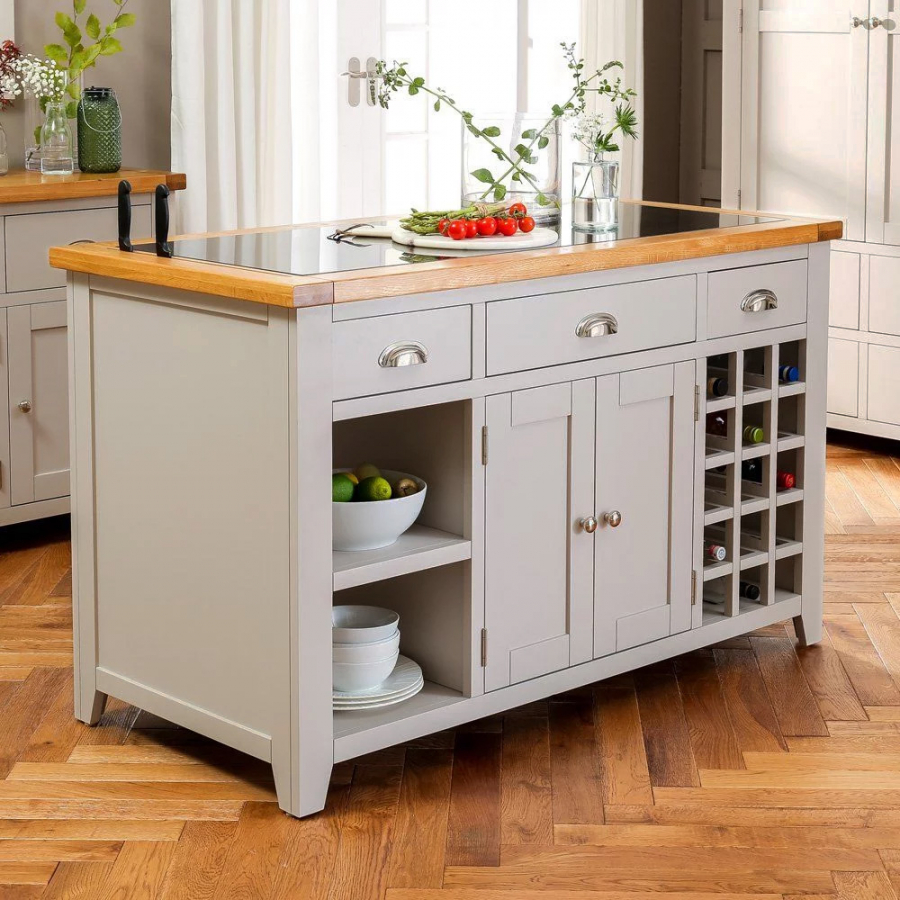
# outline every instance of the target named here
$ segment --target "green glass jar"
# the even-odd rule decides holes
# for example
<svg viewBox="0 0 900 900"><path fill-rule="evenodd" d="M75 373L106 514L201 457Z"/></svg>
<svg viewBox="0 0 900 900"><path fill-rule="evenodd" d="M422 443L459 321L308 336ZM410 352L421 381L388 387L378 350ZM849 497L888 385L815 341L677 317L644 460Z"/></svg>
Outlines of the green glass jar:
<svg viewBox="0 0 900 900"><path fill-rule="evenodd" d="M111 88L91 87L84 90L78 106L77 128L78 138L78 160L80 169L87 173L113 173L120 170L122 162L122 124L121 113L115 93Z"/></svg>

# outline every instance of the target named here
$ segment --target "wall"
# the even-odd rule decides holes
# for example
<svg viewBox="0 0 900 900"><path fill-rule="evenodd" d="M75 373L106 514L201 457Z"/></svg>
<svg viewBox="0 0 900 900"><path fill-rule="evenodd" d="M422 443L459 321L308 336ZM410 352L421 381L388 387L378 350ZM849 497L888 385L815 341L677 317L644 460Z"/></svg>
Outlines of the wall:
<svg viewBox="0 0 900 900"><path fill-rule="evenodd" d="M128 167L169 169L170 161L171 57L171 28L169 3L164 0L129 0L128 10L137 16L137 24L120 35L125 50L117 56L101 58L96 67L85 74L85 85L111 86L117 92L123 115L123 162ZM42 56L44 44L59 41L60 33L54 22L54 12L69 5L63 0L15 0L15 40L24 51ZM2 123L9 139L11 165L21 166L24 148L23 118L20 110L13 109L3 115ZM107 22L115 8L111 0L89 0L89 11L95 11L103 22Z"/></svg>
<svg viewBox="0 0 900 900"><path fill-rule="evenodd" d="M679 202L681 109L682 0L644 0L644 112L640 130L644 157L644 199L669 202Z"/></svg>

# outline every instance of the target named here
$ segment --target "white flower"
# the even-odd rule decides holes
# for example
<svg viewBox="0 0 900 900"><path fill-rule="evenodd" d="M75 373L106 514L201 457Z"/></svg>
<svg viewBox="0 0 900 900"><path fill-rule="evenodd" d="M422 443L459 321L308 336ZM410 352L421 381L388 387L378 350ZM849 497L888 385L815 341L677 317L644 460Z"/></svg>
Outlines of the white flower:
<svg viewBox="0 0 900 900"><path fill-rule="evenodd" d="M16 86L16 95L23 92L39 99L46 99L53 102L62 101L67 85L67 73L58 67L56 63L50 60L42 60L32 55L27 55L19 58L11 63L11 67L18 76L18 82ZM0 89L5 89L5 85L0 85ZM12 78L8 80L15 84Z"/></svg>

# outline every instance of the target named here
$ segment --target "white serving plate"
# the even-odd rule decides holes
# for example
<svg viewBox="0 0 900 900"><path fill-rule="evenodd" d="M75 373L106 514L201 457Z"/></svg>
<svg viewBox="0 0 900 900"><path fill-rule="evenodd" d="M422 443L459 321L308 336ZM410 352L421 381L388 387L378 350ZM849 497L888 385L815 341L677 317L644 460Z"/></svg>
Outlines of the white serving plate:
<svg viewBox="0 0 900 900"><path fill-rule="evenodd" d="M349 704L356 706L360 703L367 703L375 701L392 700L403 698L421 689L420 683L423 679L422 670L417 663L401 654L391 675L380 685L365 691L349 692L333 691L333 702L342 706Z"/></svg>
<svg viewBox="0 0 900 900"><path fill-rule="evenodd" d="M538 227L528 234L519 232L509 237L497 236L487 237L483 236L457 241L443 235L419 235L401 228L395 229L391 234L392 241L399 244L418 248L472 251L493 251L535 249L555 244L559 237L556 231Z"/></svg>
<svg viewBox="0 0 900 900"><path fill-rule="evenodd" d="M365 710L377 709L394 705L410 699L421 691L424 686L424 678L405 694L398 696L384 699L369 701L360 701L356 703L348 703L334 702L334 708L336 711Z"/></svg>

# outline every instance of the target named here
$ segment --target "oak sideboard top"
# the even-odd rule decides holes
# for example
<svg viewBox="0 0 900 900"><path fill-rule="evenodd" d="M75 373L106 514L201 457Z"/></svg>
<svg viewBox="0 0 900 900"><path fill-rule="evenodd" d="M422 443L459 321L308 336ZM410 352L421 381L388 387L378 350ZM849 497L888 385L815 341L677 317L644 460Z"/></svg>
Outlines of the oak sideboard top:
<svg viewBox="0 0 900 900"><path fill-rule="evenodd" d="M0 205L13 203L72 200L110 196L116 196L121 180L129 180L134 194L152 193L159 184L165 184L173 191L185 190L186 184L186 175L167 171L123 168L118 173L96 174L77 172L71 175L43 175L39 172L12 169L6 176L0 177Z"/></svg>
<svg viewBox="0 0 900 900"><path fill-rule="evenodd" d="M393 265L314 275L289 275L261 268L186 258L161 258L148 252L123 253L115 243L80 244L50 249L50 263L55 267L79 273L119 279L290 308L314 306L468 288L556 276L654 264L834 240L842 236L841 221L770 216L758 223L669 233L660 235L524 251L407 261L404 265ZM750 217L764 214L646 202L622 201L634 207ZM229 232L205 238L280 233L323 228L323 223ZM351 223L324 223L334 229ZM109 186L113 194L121 174ZM180 241L191 237L175 239L176 254Z"/></svg>

